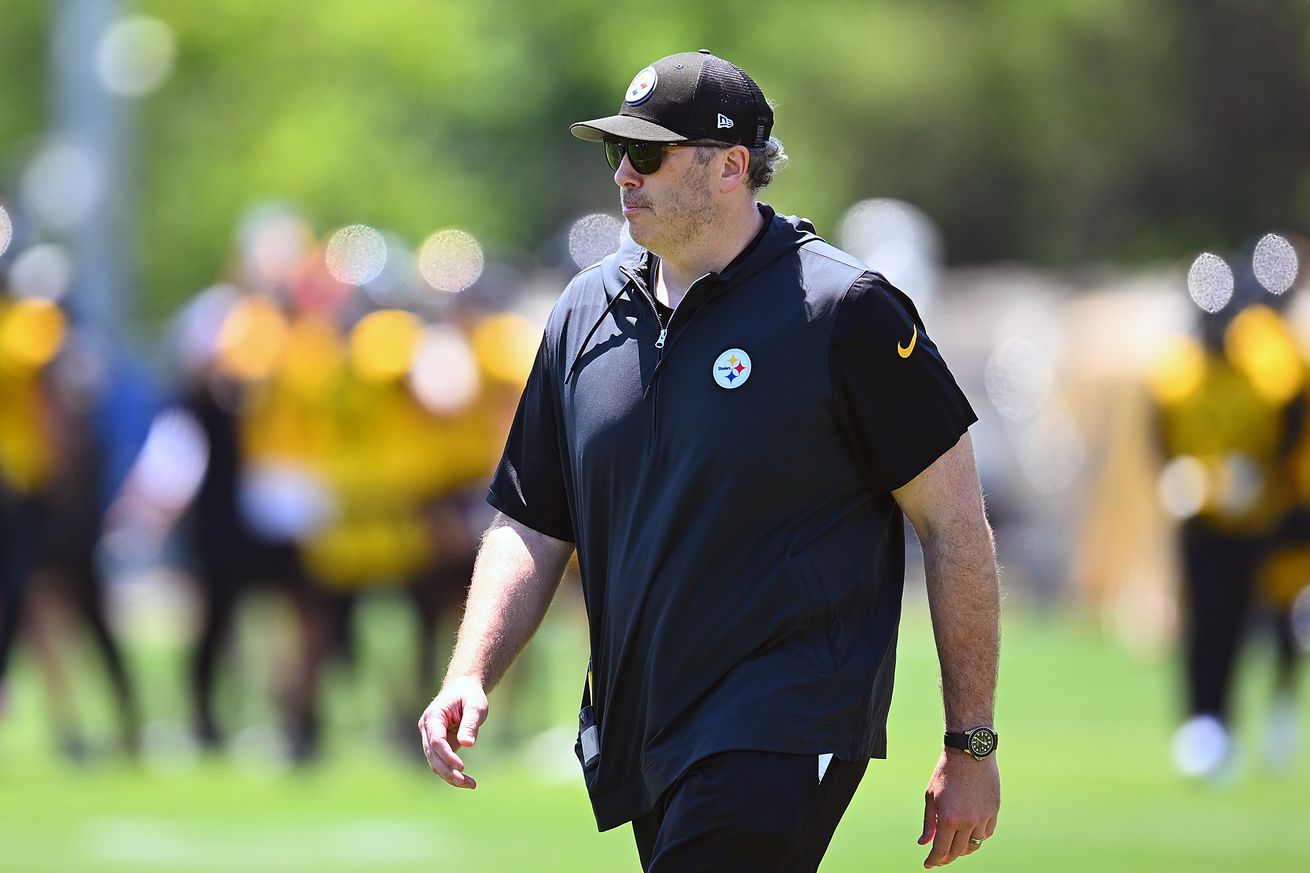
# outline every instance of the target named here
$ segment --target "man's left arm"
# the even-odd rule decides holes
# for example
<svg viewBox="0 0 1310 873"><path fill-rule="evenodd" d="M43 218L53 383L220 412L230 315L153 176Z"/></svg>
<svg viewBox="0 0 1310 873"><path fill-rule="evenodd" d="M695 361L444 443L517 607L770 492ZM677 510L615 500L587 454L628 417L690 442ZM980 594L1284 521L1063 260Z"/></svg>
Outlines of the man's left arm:
<svg viewBox="0 0 1310 873"><path fill-rule="evenodd" d="M923 546L929 604L941 668L946 730L956 732L993 724L999 650L999 583L993 540L986 516L970 437L966 431L957 444L907 484L892 494L912 523ZM980 761L963 751L945 748L926 790L924 824L919 844L934 843L924 868L940 866L976 850L994 831L1000 803L999 771L994 754Z"/></svg>

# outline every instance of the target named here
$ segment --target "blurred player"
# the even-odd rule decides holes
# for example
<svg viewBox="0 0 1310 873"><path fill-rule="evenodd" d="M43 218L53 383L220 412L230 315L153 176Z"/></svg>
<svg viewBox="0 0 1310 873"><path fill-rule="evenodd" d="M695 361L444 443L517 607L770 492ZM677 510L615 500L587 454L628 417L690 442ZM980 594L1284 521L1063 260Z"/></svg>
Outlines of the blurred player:
<svg viewBox="0 0 1310 873"><path fill-rule="evenodd" d="M324 411L330 432L321 464L336 498L337 516L306 544L306 560L314 578L338 596L338 634L353 640L353 616L359 593L404 587L416 610L418 643L413 678L419 688L431 688L436 680L439 625L459 612L473 564L479 536L491 514L482 498L527 371L522 362L523 319L506 313L474 318L468 328L452 317L424 323L407 311L382 309L366 315L349 331L347 363L337 375L333 391L338 400ZM391 352L403 350L392 362Z"/></svg>
<svg viewBox="0 0 1310 873"><path fill-rule="evenodd" d="M1203 315L1198 339L1176 340L1159 360L1152 382L1159 411L1162 443L1167 461L1165 476L1186 507L1180 533L1183 568L1183 629L1187 719L1174 737L1175 764L1183 774L1221 781L1230 775L1237 756L1232 734L1234 683L1241 645L1258 604L1257 576L1269 557L1279 528L1285 524L1294 496L1286 471L1290 451L1300 437L1304 419L1304 365L1286 323L1270 305L1274 302L1248 269L1238 270L1233 299L1217 313Z"/></svg>
<svg viewBox="0 0 1310 873"><path fill-rule="evenodd" d="M267 327L280 324L280 309L266 298L242 295L222 286L195 300L183 320L181 347L186 380L175 403L161 411L112 511L117 543L136 541L145 552L157 551L175 526L180 526L202 595L201 626L191 665L193 715L198 738L207 748L222 745L224 734L215 694L219 671L241 604L251 593L266 586L285 595L295 611L300 636L292 662L283 674L287 733L293 760L305 761L318 754L318 674L326 642L323 598L304 575L298 540L326 514L322 491L299 464L277 464L270 448L281 439L296 443L298 428L279 432L279 425L296 417L275 407L271 413L261 382L277 351L262 345L281 334Z"/></svg>
<svg viewBox="0 0 1310 873"><path fill-rule="evenodd" d="M56 306L45 301L15 301L5 292L0 295L0 413L0 715L4 714L7 698L6 679L10 658L22 620L37 552L40 492L53 473L54 454L47 439L51 417L44 369L62 344L65 330L64 318Z"/></svg>
<svg viewBox="0 0 1310 873"><path fill-rule="evenodd" d="M0 676L22 619L45 682L56 736L64 753L78 759L88 751L77 722L75 696L68 674L69 650L59 619L65 616L89 627L93 648L104 664L119 718L121 748L134 755L139 743L140 716L134 687L120 646L105 610L103 580L95 552L100 533L103 448L95 421L100 401L96 381L86 379L84 351L69 348L63 313L50 301L29 299L0 312L0 334L42 342L42 349L11 344L0 364L0 402L13 415L4 425L5 486L5 520L1 532L7 607L0 612Z"/></svg>

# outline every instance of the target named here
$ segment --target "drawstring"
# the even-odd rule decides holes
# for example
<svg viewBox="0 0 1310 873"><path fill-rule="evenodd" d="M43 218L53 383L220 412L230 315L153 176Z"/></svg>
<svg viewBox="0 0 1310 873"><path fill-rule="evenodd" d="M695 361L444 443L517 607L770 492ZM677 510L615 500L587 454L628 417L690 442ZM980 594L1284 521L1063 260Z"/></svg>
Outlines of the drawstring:
<svg viewBox="0 0 1310 873"><path fill-rule="evenodd" d="M611 298L587 333L568 371L564 384L567 385L573 376L589 342L614 306L623 295L623 291L629 286L626 282L623 288Z"/></svg>

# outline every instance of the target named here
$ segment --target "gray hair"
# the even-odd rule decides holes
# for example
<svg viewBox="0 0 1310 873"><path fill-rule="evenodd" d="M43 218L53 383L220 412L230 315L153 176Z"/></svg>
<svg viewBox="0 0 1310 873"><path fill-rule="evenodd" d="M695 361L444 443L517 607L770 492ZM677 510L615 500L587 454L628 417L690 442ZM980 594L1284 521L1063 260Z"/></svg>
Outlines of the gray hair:
<svg viewBox="0 0 1310 873"><path fill-rule="evenodd" d="M777 137L770 137L763 145L749 149L748 184L752 191L759 191L771 183L775 174L785 168L789 161L789 157L785 152L782 142Z"/></svg>
<svg viewBox="0 0 1310 873"><path fill-rule="evenodd" d="M756 147L748 147L749 158L747 176L747 185L752 192L757 192L771 183L775 174L785 168L789 161L782 142L777 137L770 137L763 145ZM695 155L698 163L703 166L707 164L715 152L731 146L726 144L720 145L707 145L697 146Z"/></svg>

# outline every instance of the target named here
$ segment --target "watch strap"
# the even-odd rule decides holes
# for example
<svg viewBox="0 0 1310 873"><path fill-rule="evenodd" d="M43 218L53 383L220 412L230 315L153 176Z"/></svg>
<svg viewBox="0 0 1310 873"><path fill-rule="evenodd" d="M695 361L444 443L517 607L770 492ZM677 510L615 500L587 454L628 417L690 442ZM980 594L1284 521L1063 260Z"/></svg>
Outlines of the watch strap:
<svg viewBox="0 0 1310 873"><path fill-rule="evenodd" d="M945 746L963 751L968 751L968 732L960 731L958 732L945 732L943 741Z"/></svg>

